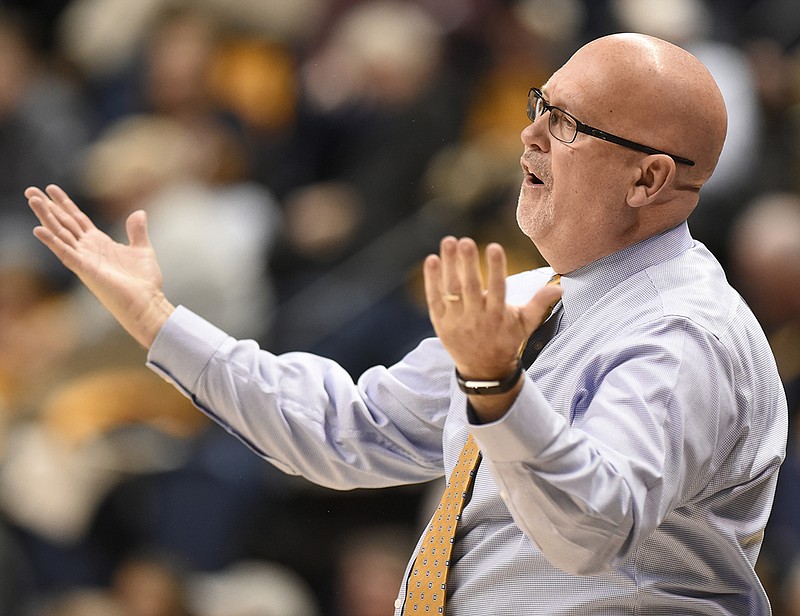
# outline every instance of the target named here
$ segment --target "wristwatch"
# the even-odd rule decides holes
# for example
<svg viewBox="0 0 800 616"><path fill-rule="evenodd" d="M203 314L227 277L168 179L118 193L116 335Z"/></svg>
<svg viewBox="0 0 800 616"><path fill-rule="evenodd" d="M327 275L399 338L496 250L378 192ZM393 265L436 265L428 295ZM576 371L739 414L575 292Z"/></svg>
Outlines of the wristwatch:
<svg viewBox="0 0 800 616"><path fill-rule="evenodd" d="M518 362L516 369L508 376L498 380L480 380L464 378L456 368L455 373L457 383L460 390L469 395L492 395L505 393L511 390L517 383L523 371L521 362Z"/></svg>

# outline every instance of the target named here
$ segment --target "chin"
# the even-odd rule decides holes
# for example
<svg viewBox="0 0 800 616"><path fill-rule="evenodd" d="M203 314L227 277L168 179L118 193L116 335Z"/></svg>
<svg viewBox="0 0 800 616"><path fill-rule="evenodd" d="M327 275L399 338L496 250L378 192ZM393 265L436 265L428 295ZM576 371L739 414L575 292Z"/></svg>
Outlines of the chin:
<svg viewBox="0 0 800 616"><path fill-rule="evenodd" d="M530 238L534 243L543 238L553 227L555 218L553 205L551 199L537 200L531 199L529 195L526 196L524 186L520 193L516 213L517 224L524 234Z"/></svg>

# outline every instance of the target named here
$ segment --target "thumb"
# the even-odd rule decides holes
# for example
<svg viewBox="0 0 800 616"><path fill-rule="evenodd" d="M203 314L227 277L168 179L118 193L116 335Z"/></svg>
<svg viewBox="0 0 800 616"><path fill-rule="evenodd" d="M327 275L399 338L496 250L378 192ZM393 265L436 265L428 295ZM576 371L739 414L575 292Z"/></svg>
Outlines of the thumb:
<svg viewBox="0 0 800 616"><path fill-rule="evenodd" d="M139 248L146 248L151 246L147 229L147 216L144 210L137 210L130 214L126 221L126 230L129 242L131 246Z"/></svg>
<svg viewBox="0 0 800 616"><path fill-rule="evenodd" d="M528 335L538 328L541 324L549 315L552 309L562 296L563 290L559 285L546 285L537 291L528 303L521 307L521 311L526 329Z"/></svg>

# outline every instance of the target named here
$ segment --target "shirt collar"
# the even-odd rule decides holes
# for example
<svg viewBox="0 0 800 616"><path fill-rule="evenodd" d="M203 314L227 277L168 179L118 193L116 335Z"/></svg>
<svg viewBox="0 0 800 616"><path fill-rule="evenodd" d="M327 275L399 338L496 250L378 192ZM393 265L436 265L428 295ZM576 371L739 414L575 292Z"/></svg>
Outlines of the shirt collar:
<svg viewBox="0 0 800 616"><path fill-rule="evenodd" d="M571 324L611 289L628 278L652 266L668 261L692 247L694 241L689 232L688 223L684 222L675 227L582 267L568 274L562 275L561 284L563 289L564 317L562 328Z"/></svg>

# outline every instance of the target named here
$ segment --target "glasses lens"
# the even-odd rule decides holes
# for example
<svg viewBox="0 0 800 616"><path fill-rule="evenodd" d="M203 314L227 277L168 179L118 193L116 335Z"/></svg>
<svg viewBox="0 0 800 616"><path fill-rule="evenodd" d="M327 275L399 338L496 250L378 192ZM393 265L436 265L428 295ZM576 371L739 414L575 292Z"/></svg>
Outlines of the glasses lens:
<svg viewBox="0 0 800 616"><path fill-rule="evenodd" d="M539 91L535 88L531 88L528 95L527 108L528 119L533 122L546 111L546 104Z"/></svg>
<svg viewBox="0 0 800 616"><path fill-rule="evenodd" d="M577 133L577 125L574 119L557 108L550 108L549 129L551 134L557 139L566 143L570 143L575 140Z"/></svg>
<svg viewBox="0 0 800 616"><path fill-rule="evenodd" d="M528 94L527 107L527 115L530 121L534 122L538 114L537 104L539 100L536 94L534 89L531 89Z"/></svg>

